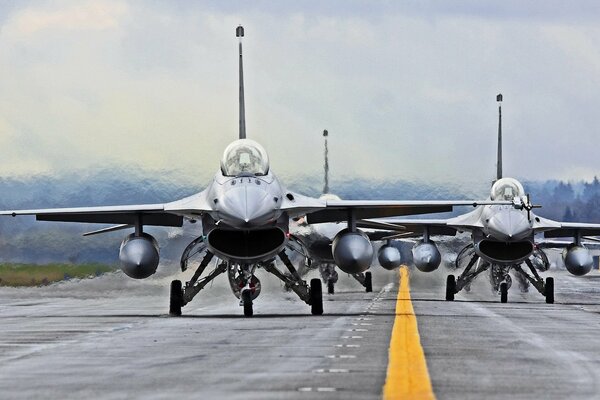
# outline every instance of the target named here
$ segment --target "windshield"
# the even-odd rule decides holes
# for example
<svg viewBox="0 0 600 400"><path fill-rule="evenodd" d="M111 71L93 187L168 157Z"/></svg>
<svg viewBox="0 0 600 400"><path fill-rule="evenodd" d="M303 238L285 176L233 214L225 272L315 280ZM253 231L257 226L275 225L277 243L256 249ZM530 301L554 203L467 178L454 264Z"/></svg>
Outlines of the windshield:
<svg viewBox="0 0 600 400"><path fill-rule="evenodd" d="M248 139L241 139L232 143L225 149L221 163L221 170L224 176L236 176L249 174L254 175L266 175L269 170L269 164L266 152L259 144L252 140Z"/></svg>
<svg viewBox="0 0 600 400"><path fill-rule="evenodd" d="M524 190L521 184L517 181L511 178L504 178L497 181L493 186L491 192L491 200L495 200L500 201L504 200L507 201L511 201L517 197L522 197L524 194Z"/></svg>

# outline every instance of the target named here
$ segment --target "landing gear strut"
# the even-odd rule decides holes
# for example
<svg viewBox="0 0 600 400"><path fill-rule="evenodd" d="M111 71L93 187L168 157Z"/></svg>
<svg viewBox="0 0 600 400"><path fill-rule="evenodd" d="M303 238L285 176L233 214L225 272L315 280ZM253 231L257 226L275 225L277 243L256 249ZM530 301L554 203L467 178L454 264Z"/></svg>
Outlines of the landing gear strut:
<svg viewBox="0 0 600 400"><path fill-rule="evenodd" d="M351 274L361 285L365 287L365 291L368 292L372 292L372 276L371 272L368 271L364 273Z"/></svg>
<svg viewBox="0 0 600 400"><path fill-rule="evenodd" d="M295 292L301 300L311 306L311 313L314 315L319 315L323 314L322 294L321 280L317 279L311 280L310 288L297 272L286 253L283 250L278 256L287 268L289 272L289 275L283 273L275 266L274 262L263 264L261 264L264 269L278 278L285 284L285 286Z"/></svg>
<svg viewBox="0 0 600 400"><path fill-rule="evenodd" d="M338 274L336 268L334 264L325 263L319 265L319 271L322 278L323 282L327 284L328 294L334 294L335 290L335 284L338 280Z"/></svg>
<svg viewBox="0 0 600 400"><path fill-rule="evenodd" d="M546 303L550 304L554 303L554 279L551 277L546 278L545 282L540 276L531 261L528 258L525 262L529 270L529 273L523 269L519 264L513 267L516 272L526 279L535 287L537 291L545 297Z"/></svg>
<svg viewBox="0 0 600 400"><path fill-rule="evenodd" d="M500 302L505 304L508 300L508 289L510 288L512 280L509 273L512 268L519 276L519 280L529 282L541 294L545 297L547 303L551 304L554 303L554 281L552 277L546 278L546 282L540 277L530 258L524 261L528 268L529 273L523 269L521 264L511 265L491 265L487 262L481 261L478 255L476 255L469 245L459 253L459 257L471 257L468 264L462 274L457 278L452 275L448 275L446 285L446 301L453 301L455 294L459 292L463 289L467 289L474 279L483 272L491 268L490 278L493 289L500 293ZM545 268L548 264L547 259L543 253L542 261ZM457 258L457 268L459 263Z"/></svg>
<svg viewBox="0 0 600 400"><path fill-rule="evenodd" d="M184 288L182 288L182 283L178 280L171 281L170 306L170 315L175 316L181 316L181 308L191 301L206 285L219 275L223 273L227 270L227 263L220 263L215 269L202 279L200 277L214 256L211 252L207 251L191 280L187 282Z"/></svg>
<svg viewBox="0 0 600 400"><path fill-rule="evenodd" d="M454 275L448 275L446 285L446 301L454 301L454 295L464 289L469 287L473 280L481 273L489 269L490 265L486 262L479 262L473 272L472 270L474 265L479 260L479 256L474 253L468 264L457 280Z"/></svg>

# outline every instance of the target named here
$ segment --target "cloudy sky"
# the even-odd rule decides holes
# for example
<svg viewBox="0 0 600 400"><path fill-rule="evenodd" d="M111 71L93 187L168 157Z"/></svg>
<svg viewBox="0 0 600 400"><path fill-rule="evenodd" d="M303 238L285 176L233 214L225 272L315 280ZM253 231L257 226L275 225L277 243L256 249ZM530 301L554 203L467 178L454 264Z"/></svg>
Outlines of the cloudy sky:
<svg viewBox="0 0 600 400"><path fill-rule="evenodd" d="M259 2L195 1L9 1L0 2L0 176L21 176L36 173L60 174L76 169L133 166L156 171L174 170L187 179L206 181L216 171L223 148L237 137L237 44L234 27L242 23L247 31L244 46L248 136L266 146L274 172L287 179L299 174L320 176L322 169L322 129L330 131L331 172L338 178L353 177L463 182L489 181L494 177L497 112L496 93L504 93L505 174L528 179L589 179L600 172L600 7L596 1L439 1L331 1Z"/></svg>

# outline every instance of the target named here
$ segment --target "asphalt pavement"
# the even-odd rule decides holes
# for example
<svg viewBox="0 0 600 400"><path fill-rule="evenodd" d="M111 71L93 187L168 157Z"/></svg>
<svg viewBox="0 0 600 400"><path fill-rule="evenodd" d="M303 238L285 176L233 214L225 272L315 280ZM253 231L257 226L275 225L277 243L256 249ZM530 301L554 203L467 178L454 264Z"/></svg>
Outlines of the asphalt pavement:
<svg viewBox="0 0 600 400"><path fill-rule="evenodd" d="M310 316L310 308L284 289L278 281L262 272L263 290L254 307L255 317L245 318L223 275L183 309L183 318L168 317L168 284L177 274L135 282L119 272L88 280L74 280L37 288L0 288L0 397L11 399L49 398L164 399L179 396L211 399L381 399L388 362L388 349L394 321L398 287L398 272L374 269L374 293L367 293L350 277L342 274L335 295L324 295L325 316ZM526 398L587 399L600 398L600 315L600 275L597 270L585 277L573 277L560 270L549 271L556 279L556 304L548 305L534 290L522 295L515 284L509 292L509 304L500 304L484 276L473 284L472 293L458 294L456 302L443 302L446 269L430 274L411 272L410 291L433 390L438 399Z"/></svg>

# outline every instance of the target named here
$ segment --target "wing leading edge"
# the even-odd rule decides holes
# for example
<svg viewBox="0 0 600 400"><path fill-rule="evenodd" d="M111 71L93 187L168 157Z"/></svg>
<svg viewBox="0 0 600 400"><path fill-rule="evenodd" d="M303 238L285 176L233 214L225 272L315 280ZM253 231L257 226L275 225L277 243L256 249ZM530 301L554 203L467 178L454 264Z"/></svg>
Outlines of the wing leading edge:
<svg viewBox="0 0 600 400"><path fill-rule="evenodd" d="M16 216L21 215L35 215L37 220L42 221L77 222L84 223L124 224L133 225L140 222L144 225L165 226L179 227L183 225L183 217L170 212L165 212L165 204L147 204L145 205L131 205L87 207L44 209L19 210L9 211L1 211L0 215Z"/></svg>
<svg viewBox="0 0 600 400"><path fill-rule="evenodd" d="M307 222L310 224L343 221L348 219L350 214L357 220L388 217L448 212L452 211L454 206L471 206L475 207L488 204L504 204L509 205L513 203L509 202L492 202L487 200L481 201L458 200L450 201L396 201L374 200L325 200L325 208L315 210L307 213ZM292 207L289 211L293 211Z"/></svg>

